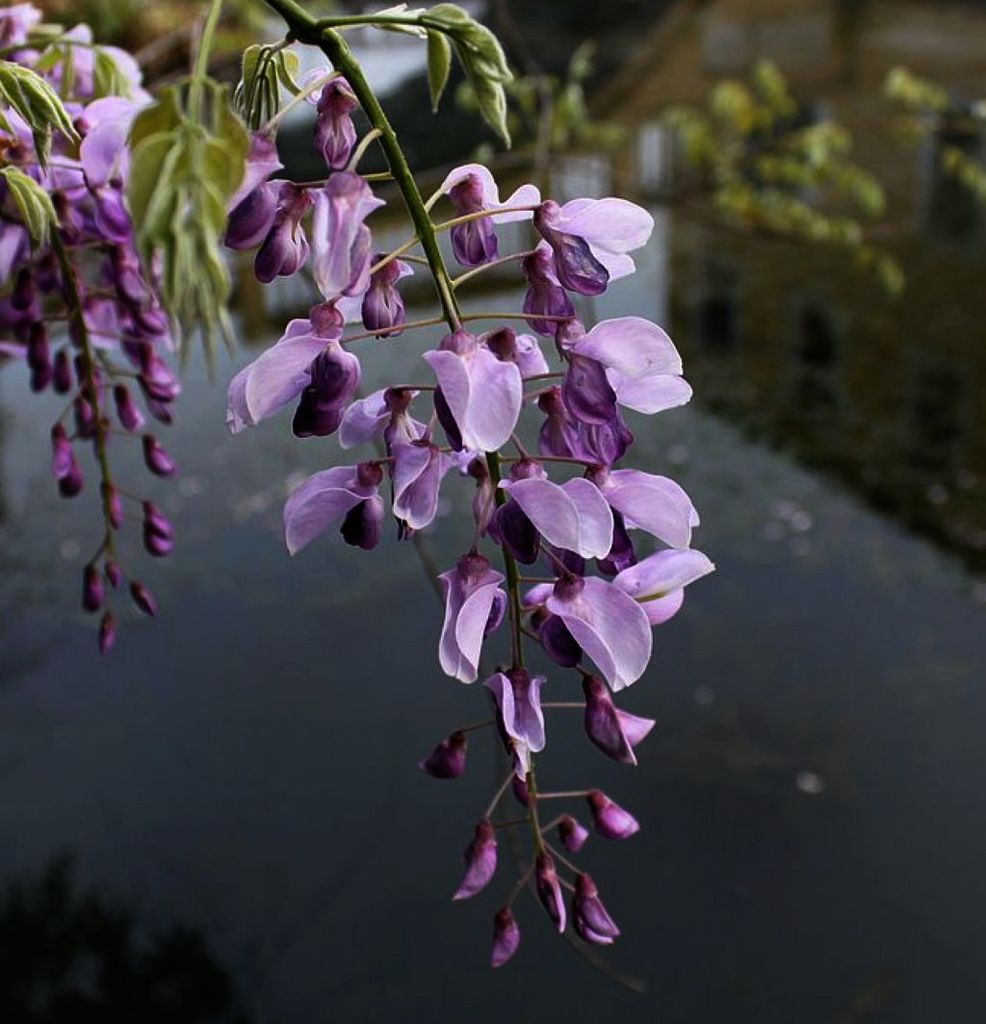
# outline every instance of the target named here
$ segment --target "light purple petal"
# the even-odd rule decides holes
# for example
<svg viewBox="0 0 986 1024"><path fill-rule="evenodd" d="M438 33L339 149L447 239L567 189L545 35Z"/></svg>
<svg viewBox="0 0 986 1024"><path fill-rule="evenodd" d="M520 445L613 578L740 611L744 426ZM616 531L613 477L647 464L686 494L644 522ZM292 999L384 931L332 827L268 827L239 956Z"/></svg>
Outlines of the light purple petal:
<svg viewBox="0 0 986 1024"><path fill-rule="evenodd" d="M653 230L654 222L650 213L642 207L621 198L608 197L600 199L577 199L564 204L560 209L557 225L559 231L584 238L592 247L617 254L630 252L646 244Z"/></svg>
<svg viewBox="0 0 986 1024"><path fill-rule="evenodd" d="M698 524L698 516L688 496L680 486L668 478L633 470L616 470L609 473L608 477L600 486L609 503L623 515L627 528L641 528L673 548L687 548L690 544L692 527Z"/></svg>
<svg viewBox="0 0 986 1024"><path fill-rule="evenodd" d="M652 644L651 626L641 606L620 589L596 578L584 578L581 593L564 600L554 594L547 600L547 609L561 618L578 644L597 666L615 692L635 682L643 673L650 659Z"/></svg>
<svg viewBox="0 0 986 1024"><path fill-rule="evenodd" d="M126 144L131 123L143 104L119 96L108 96L95 101L86 107L84 118L92 124L80 145L79 159L89 185L94 188L104 184L114 176L125 177L128 164L129 149Z"/></svg>
<svg viewBox="0 0 986 1024"><path fill-rule="evenodd" d="M350 510L373 493L373 489L359 485L356 467L334 467L315 474L305 480L289 496L284 509L285 538L289 552L295 554L336 522L340 522Z"/></svg>
<svg viewBox="0 0 986 1024"><path fill-rule="evenodd" d="M353 403L346 409L339 430L339 444L344 449L351 448L361 443L372 441L381 434L390 416L384 398L387 389L381 389Z"/></svg>
<svg viewBox="0 0 986 1024"><path fill-rule="evenodd" d="M659 625L674 616L681 607L684 598L683 587L714 571L715 565L702 552L690 549L684 550L668 549L651 555L634 565L620 572L613 580L613 584L640 602L652 625Z"/></svg>
<svg viewBox="0 0 986 1024"><path fill-rule="evenodd" d="M643 414L652 414L686 405L692 396L692 388L682 376L659 374L647 375L636 378L623 377L613 370L608 370L607 376L616 394L618 403Z"/></svg>
<svg viewBox="0 0 986 1024"><path fill-rule="evenodd" d="M396 517L405 521L412 530L420 530L431 524L437 513L440 483L452 465L451 460L432 446L398 442L393 445L394 462L393 467L393 479L394 495L393 510Z"/></svg>
<svg viewBox="0 0 986 1024"><path fill-rule="evenodd" d="M517 481L503 481L501 486L508 491L544 538L555 546L572 551L589 558L605 558L612 546L613 516L608 503L597 487L588 480L577 478L560 485L548 480L531 478Z"/></svg>
<svg viewBox="0 0 986 1024"><path fill-rule="evenodd" d="M640 317L628 316L602 321L575 341L571 348L575 353L595 359L608 368L614 369L623 377L635 378L649 374L682 374L682 363L679 353L664 330L652 322Z"/></svg>

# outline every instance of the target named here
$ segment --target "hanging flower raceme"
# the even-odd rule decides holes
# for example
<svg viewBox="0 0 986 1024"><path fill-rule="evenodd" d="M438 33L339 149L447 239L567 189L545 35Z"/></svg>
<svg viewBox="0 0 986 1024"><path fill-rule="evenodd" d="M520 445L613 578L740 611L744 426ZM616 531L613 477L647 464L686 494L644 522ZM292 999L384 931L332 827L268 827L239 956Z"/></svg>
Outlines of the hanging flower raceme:
<svg viewBox="0 0 986 1024"><path fill-rule="evenodd" d="M99 548L83 569L82 608L100 617L96 640L103 654L115 644L121 618L114 593L128 577L127 591L136 611L152 615L158 607L149 589L131 574L117 550L125 525L124 502L132 499L116 482L109 440L115 432L141 448L146 469L155 476L173 477L178 466L156 435L146 430L147 415L168 424L180 388L163 355L171 349L170 324L160 304L155 275L142 266L125 196L130 172L128 133L148 101L135 60L121 49L96 45L86 24L55 33L41 23L42 13L30 4L17 4L0 12L0 36L5 64L31 68L35 77L25 81L24 97L51 112L52 100L42 96L38 79L61 97L64 121L54 121L55 129L33 130L24 120L17 96L8 91L0 101L0 165L43 191L50 205L44 230L25 211L28 207L5 175L0 186L0 355L25 363L28 388L36 392L54 391L65 409L51 428L52 470L60 496L70 499L89 492L101 510L103 527ZM155 558L169 554L174 546L173 530L148 529L145 518L144 546ZM83 469L81 453L92 448L93 470Z"/></svg>
<svg viewBox="0 0 986 1024"><path fill-rule="evenodd" d="M635 269L630 254L645 245L654 224L647 210L619 198L575 199L560 205L524 184L503 201L491 171L476 163L453 169L426 205L408 188L405 167L391 168L413 218L414 238L390 251L372 241L371 214L382 205L357 164L371 138L357 141L351 114L371 98L353 75L325 80L317 94L315 144L330 171L324 182L298 185L256 178L233 212L228 237L242 247L311 243L311 271L322 301L232 380L227 420L234 431L255 425L296 401L294 432L351 450L370 449L353 465L329 465L294 488L284 509L285 538L292 554L326 534L367 549L381 543L387 491L398 542L438 527L443 512L468 514L471 541L453 565L438 575L445 609L438 637L437 664L446 675L467 685L481 679L493 714L480 721L451 728L419 763L423 773L446 782L463 776L474 730L495 732L506 751L509 769L477 821L453 899L479 899L499 883L498 829L529 828L532 839L529 860L498 902L490 963L502 967L518 952L521 934L513 904L530 888L555 928L607 946L620 934L591 877L573 866L591 831L566 808L549 816L549 801L583 800L593 832L607 840L628 839L641 827L634 815L595 787L546 793L538 786L537 763L552 750L553 715L579 710L588 742L612 760L631 767L655 721L617 706L621 691L645 678L658 626L679 611L684 587L711 571L711 561L690 546L699 517L688 495L672 480L625 465L635 438L623 414L652 415L684 405L691 396L678 352L662 328L640 317L615 317L586 328L576 317L576 296L595 296ZM493 264L513 269L525 290L522 307L474 332L461 290ZM441 298L446 328L409 320L398 286L413 264L426 264ZM446 229L457 261L471 269L454 281L437 255L437 236ZM497 225L512 221L529 237L515 253L504 253ZM539 646L557 668L546 676L531 671L525 656L531 645ZM368 375L375 355L383 369L371 394L358 393L363 364ZM55 438L58 468L71 487L71 466ZM406 335L422 339L421 348L395 354ZM364 329L346 333L344 320L358 316ZM431 220L431 208L444 202L447 220ZM520 817L501 808L512 793ZM542 350L539 337L553 339L552 353ZM518 320L534 333L517 333Z"/></svg>

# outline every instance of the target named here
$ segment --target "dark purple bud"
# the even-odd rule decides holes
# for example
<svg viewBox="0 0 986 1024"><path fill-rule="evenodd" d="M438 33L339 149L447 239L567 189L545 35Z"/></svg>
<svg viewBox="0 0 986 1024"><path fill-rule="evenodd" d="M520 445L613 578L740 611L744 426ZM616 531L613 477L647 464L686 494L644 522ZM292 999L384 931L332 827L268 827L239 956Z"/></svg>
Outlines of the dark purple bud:
<svg viewBox="0 0 986 1024"><path fill-rule="evenodd" d="M566 912L560 884L553 859L547 852L538 853L535 864L535 886L539 900L559 933L564 932L566 921Z"/></svg>
<svg viewBox="0 0 986 1024"><path fill-rule="evenodd" d="M635 564L637 560L632 541L626 528L623 516L618 511L613 510L614 529L611 549L606 558L597 560L597 566L604 575L614 576L619 572Z"/></svg>
<svg viewBox="0 0 986 1024"><path fill-rule="evenodd" d="M554 557L551 564L557 567L564 568L572 577L581 577L585 575L585 558L575 552L554 547L552 550ZM579 579L578 584L582 584Z"/></svg>
<svg viewBox="0 0 986 1024"><path fill-rule="evenodd" d="M122 191L111 187L98 188L93 194L94 202L93 212L96 227L103 239L120 244L128 242L132 238L133 230L129 214L124 203Z"/></svg>
<svg viewBox="0 0 986 1024"><path fill-rule="evenodd" d="M396 285L401 275L401 264L395 260L391 260L371 276L370 283L362 302L361 315L364 326L368 331L382 331L389 337L397 337L402 331L389 330L406 322L405 306ZM381 254L377 254L377 260Z"/></svg>
<svg viewBox="0 0 986 1024"><path fill-rule="evenodd" d="M553 272L553 259L550 251L540 247L522 261L522 270L528 282L522 308L526 314L539 314L527 320L528 325L537 333L548 336L554 336L558 326L557 322L542 317L575 317L574 306L568 294L555 278Z"/></svg>
<svg viewBox="0 0 986 1024"><path fill-rule="evenodd" d="M91 438L95 436L97 423L93 408L89 401L80 392L73 401L73 410L77 434L83 438Z"/></svg>
<svg viewBox="0 0 986 1024"><path fill-rule="evenodd" d="M145 421L142 414L134 402L128 388L123 384L116 384L113 389L113 393L117 416L122 427L129 432L135 432L143 426Z"/></svg>
<svg viewBox="0 0 986 1024"><path fill-rule="evenodd" d="M71 363L68 354L64 349L60 349L55 355L53 363L53 374L52 378L54 390L59 394L67 394L71 388L73 383Z"/></svg>
<svg viewBox="0 0 986 1024"><path fill-rule="evenodd" d="M158 476L171 476L177 471L177 465L152 434L144 434L142 438L142 447L145 463L150 472Z"/></svg>
<svg viewBox="0 0 986 1024"><path fill-rule="evenodd" d="M130 594L133 601L139 610L150 616L155 616L157 612L157 604L150 591L141 583L133 580L130 584Z"/></svg>
<svg viewBox="0 0 986 1024"><path fill-rule="evenodd" d="M584 726L589 739L604 753L615 760L636 766L637 762L631 745L624 732L617 712L605 683L597 676L585 676L583 680L583 689L586 700L584 716Z"/></svg>
<svg viewBox="0 0 986 1024"><path fill-rule="evenodd" d="M31 373L31 390L37 392L44 390L52 380L53 372L50 356L47 330L43 322L37 321L31 325L27 345L27 363Z"/></svg>
<svg viewBox="0 0 986 1024"><path fill-rule="evenodd" d="M123 521L123 509L120 494L114 486L103 481L100 485L104 511L107 519L113 529L119 529Z"/></svg>
<svg viewBox="0 0 986 1024"><path fill-rule="evenodd" d="M599 425L586 425L581 428L582 443L590 458L604 465L612 465L620 460L633 442L634 437L618 412L607 423Z"/></svg>
<svg viewBox="0 0 986 1024"><path fill-rule="evenodd" d="M540 535L520 506L513 499L509 498L504 504L498 507L490 523L490 532L492 537L510 552L516 561L526 565L534 564L538 559L540 548Z"/></svg>
<svg viewBox="0 0 986 1024"><path fill-rule="evenodd" d="M441 388L437 387L433 394L434 407L437 418L444 431L450 447L456 451L461 451L463 447L461 433L457 423L448 405Z"/></svg>
<svg viewBox="0 0 986 1024"><path fill-rule="evenodd" d="M225 238L225 245L235 250L245 250L253 248L261 243L271 230L277 210L279 194L279 184L272 182L263 182L249 193L234 209L229 216Z"/></svg>
<svg viewBox="0 0 986 1024"><path fill-rule="evenodd" d="M58 483L59 490L62 497L71 498L81 491L83 484L82 476L64 428L59 424L55 424L51 429L52 451L52 473Z"/></svg>
<svg viewBox="0 0 986 1024"><path fill-rule="evenodd" d="M360 364L357 358L347 351L335 340L330 340L323 351L317 355L309 367L310 383L304 390L294 418L293 431L298 437L328 436L338 429L346 409L353 399L361 378Z"/></svg>
<svg viewBox="0 0 986 1024"><path fill-rule="evenodd" d="M616 395L606 376L605 369L598 361L585 356L570 354L568 366L561 390L562 398L569 413L579 422L585 424L607 424L616 414Z"/></svg>
<svg viewBox="0 0 986 1024"><path fill-rule="evenodd" d="M101 575L93 564L84 567L83 577L82 604L83 609L88 612L97 612L102 606L105 594Z"/></svg>
<svg viewBox="0 0 986 1024"><path fill-rule="evenodd" d="M299 270L307 260L309 253L309 245L301 223L303 217L314 203L305 189L286 183L281 186L278 208L271 228L257 253L254 266L256 278L263 283L269 283L279 276L290 276Z"/></svg>
<svg viewBox="0 0 986 1024"><path fill-rule="evenodd" d="M14 309L22 312L30 309L34 301L36 293L34 275L30 267L22 267L17 274L14 288L11 294L11 303Z"/></svg>
<svg viewBox="0 0 986 1024"><path fill-rule="evenodd" d="M538 444L539 452L544 455L569 458L592 458L583 445L578 426L562 400L560 387L554 386L542 392L538 399L538 406L547 416L540 430Z"/></svg>
<svg viewBox="0 0 986 1024"><path fill-rule="evenodd" d="M566 850L571 853L577 853L581 850L589 836L589 831L576 819L570 815L563 815L558 823L559 838Z"/></svg>
<svg viewBox="0 0 986 1024"><path fill-rule="evenodd" d="M98 633L98 646L99 652L103 655L107 654L114 644L116 639L116 623L111 613L107 610L104 614L100 622Z"/></svg>
<svg viewBox="0 0 986 1024"><path fill-rule="evenodd" d="M519 947L521 936L519 927L509 907L504 907L497 911L494 917L494 926L491 959L491 967L496 968L501 967L513 957Z"/></svg>
<svg viewBox="0 0 986 1024"><path fill-rule="evenodd" d="M146 343L140 347L139 354L140 373L138 377L138 381L147 398L167 404L175 400L181 389L177 378L172 370L154 351L152 345Z"/></svg>
<svg viewBox="0 0 986 1024"><path fill-rule="evenodd" d="M494 875L497 863L497 846L493 827L488 819L483 819L476 827L473 839L465 850L464 857L466 865L466 871L462 881L452 898L456 901L470 898L482 890L490 881Z"/></svg>
<svg viewBox="0 0 986 1024"><path fill-rule="evenodd" d="M494 594L487 622L484 628L483 637L486 638L494 632L501 624L505 615L507 600L506 594L501 590L497 590Z"/></svg>
<svg viewBox="0 0 986 1024"><path fill-rule="evenodd" d="M640 827L639 822L628 812L618 805L599 790L595 789L589 792L586 798L596 831L605 838L615 840L625 839L639 831Z"/></svg>
<svg viewBox="0 0 986 1024"><path fill-rule="evenodd" d="M463 265L474 266L491 261L498 256L498 242L491 217L483 217L476 220L454 226L451 231L452 248L456 259ZM469 174L450 189L447 195L459 215L466 215L480 212L484 209L485 203L481 182L475 174Z"/></svg>
<svg viewBox="0 0 986 1024"><path fill-rule="evenodd" d="M333 78L323 87L318 101L314 137L315 148L323 157L329 170L342 170L346 168L356 141L356 128L350 115L358 106L357 99L345 79Z"/></svg>
<svg viewBox="0 0 986 1024"><path fill-rule="evenodd" d="M111 280L118 296L127 304L136 307L147 305L152 299L152 295L141 273L139 262L133 254L123 245L119 245L112 251L109 264Z"/></svg>
<svg viewBox="0 0 986 1024"><path fill-rule="evenodd" d="M575 890L572 901L573 924L576 932L584 941L599 945L610 945L620 935L620 931L608 913L599 897L598 891L591 877L584 873L578 873L575 879Z"/></svg>
<svg viewBox="0 0 986 1024"><path fill-rule="evenodd" d="M440 742L428 756L419 763L419 767L434 778L446 780L458 778L465 771L466 763L467 737L463 732L456 731Z"/></svg>
<svg viewBox="0 0 986 1024"><path fill-rule="evenodd" d="M118 564L111 560L107 560L104 567L104 570L107 580L114 589L118 588L123 578L123 574Z"/></svg>
<svg viewBox="0 0 986 1024"><path fill-rule="evenodd" d="M154 557L166 557L173 551L173 540L161 536L149 530L145 524L143 531L143 543L146 551Z"/></svg>
<svg viewBox="0 0 986 1024"><path fill-rule="evenodd" d="M513 796L522 807L526 808L530 808L530 794L526 781L515 775L512 779L511 786Z"/></svg>
<svg viewBox="0 0 986 1024"><path fill-rule="evenodd" d="M560 285L569 290L588 296L596 296L605 291L609 281L609 273L593 254L591 248L583 238L559 231L553 226L560 209L555 201L545 200L534 214L534 226L551 248L553 252L555 273Z"/></svg>
<svg viewBox="0 0 986 1024"><path fill-rule="evenodd" d="M570 668L577 666L581 660L582 650L560 617L549 613L541 613L536 615L538 635L546 654L557 664L563 667Z"/></svg>
<svg viewBox="0 0 986 1024"><path fill-rule="evenodd" d="M374 495L353 507L346 515L341 526L341 533L346 543L364 550L371 550L379 543L382 525L385 514L383 500L379 495Z"/></svg>
<svg viewBox="0 0 986 1024"><path fill-rule="evenodd" d="M169 520L151 502L143 502L143 542L146 550L155 557L164 557L171 553L173 546L173 529Z"/></svg>

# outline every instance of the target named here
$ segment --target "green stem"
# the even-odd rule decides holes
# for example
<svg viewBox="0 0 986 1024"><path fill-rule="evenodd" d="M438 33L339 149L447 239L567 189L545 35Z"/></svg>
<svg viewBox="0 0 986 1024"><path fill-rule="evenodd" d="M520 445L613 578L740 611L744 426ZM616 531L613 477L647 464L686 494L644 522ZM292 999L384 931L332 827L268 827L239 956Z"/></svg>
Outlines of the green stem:
<svg viewBox="0 0 986 1024"><path fill-rule="evenodd" d="M194 122L199 121L204 84L208 76L208 64L214 36L221 12L223 0L211 0L210 8L203 29L198 48L189 91L188 106L189 118Z"/></svg>

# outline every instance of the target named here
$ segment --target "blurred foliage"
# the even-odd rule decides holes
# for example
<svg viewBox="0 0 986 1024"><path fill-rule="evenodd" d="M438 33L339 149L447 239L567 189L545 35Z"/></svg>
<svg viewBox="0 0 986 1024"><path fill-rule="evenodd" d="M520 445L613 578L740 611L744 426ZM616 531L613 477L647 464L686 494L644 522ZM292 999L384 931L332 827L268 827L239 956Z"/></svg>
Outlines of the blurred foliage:
<svg viewBox="0 0 986 1024"><path fill-rule="evenodd" d="M62 858L51 863L40 875L8 884L0 899L0 1019L11 1024L192 1024L245 1024L247 1018L238 1007L229 975L211 954L200 932L181 925L153 932L138 926L131 914L93 892L80 892L74 884L70 862Z"/></svg>
<svg viewBox="0 0 986 1024"><path fill-rule="evenodd" d="M626 135L624 129L614 122L592 119L586 102L585 85L595 72L596 43L587 40L575 50L563 75L556 75L539 72L516 77L505 86L509 104L507 120L510 133L522 145L537 146L549 152L563 152L585 147L597 149L610 149L619 145ZM473 114L479 109L471 83L464 81L457 88L456 100L461 108ZM490 158L489 147L483 147L479 157Z"/></svg>
<svg viewBox="0 0 986 1024"><path fill-rule="evenodd" d="M719 82L712 89L704 109L681 105L668 108L663 116L679 138L685 159L693 172L695 190L710 193L717 212L729 223L750 230L812 243L834 245L846 250L861 269L874 274L888 294L897 295L904 286L904 273L891 255L867 241L863 222L881 217L885 211L884 189L874 175L852 159L853 141L848 128L833 120L810 122L806 112L790 94L785 78L774 64L763 60L753 67L748 81L730 79Z"/></svg>
<svg viewBox="0 0 986 1024"><path fill-rule="evenodd" d="M939 84L915 75L906 68L897 66L888 73L884 86L884 95L903 111L895 124L898 136L912 145L930 138L935 142L940 169L960 184L981 202L986 203L986 165L976 155L986 123L986 99L971 103L954 97Z"/></svg>

